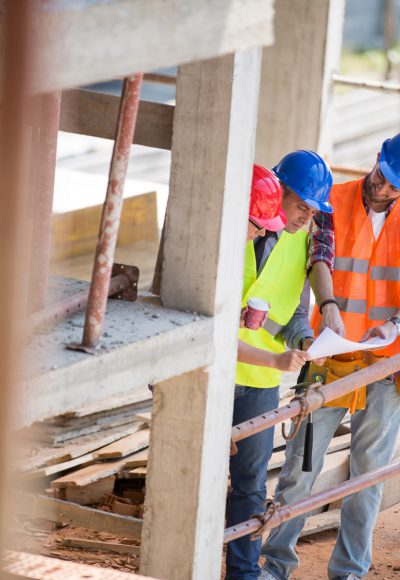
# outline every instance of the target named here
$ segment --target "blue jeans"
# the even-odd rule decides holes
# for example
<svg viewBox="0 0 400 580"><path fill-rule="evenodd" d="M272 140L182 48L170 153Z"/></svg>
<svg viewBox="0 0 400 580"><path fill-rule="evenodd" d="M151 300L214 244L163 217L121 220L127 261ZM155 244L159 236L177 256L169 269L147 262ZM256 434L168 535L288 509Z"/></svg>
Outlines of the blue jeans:
<svg viewBox="0 0 400 580"><path fill-rule="evenodd" d="M228 497L227 512L227 526L229 527L246 520L256 513L265 511L264 504L266 497L267 466L273 449L274 427L237 442L238 454L230 458L230 469L232 489ZM226 580L256 580L260 572L258 564L261 547L261 539L253 541L247 536L229 543L227 549L227 567ZM257 388L241 386L236 386L233 419L233 425L237 424L274 409L279 406L279 387L267 388Z"/></svg>
<svg viewBox="0 0 400 580"><path fill-rule="evenodd" d="M350 478L387 465L392 459L400 424L400 396L392 380L386 379L367 386L367 406L365 410L356 411L351 420ZM367 575L371 562L372 535L379 509L383 484L377 484L345 498L341 510L341 523L335 547L328 566L328 576L330 580L352 573L360 577ZM323 465L324 456L331 439L347 410L340 408L325 407L314 413L313 473L302 472L305 421L294 441L287 444L286 460L281 472L276 493L276 500L283 504L293 503L310 495L313 484ZM305 515L288 521L272 531L262 550L267 559L265 569L280 580L286 580L299 564L295 550L295 545L306 520Z"/></svg>

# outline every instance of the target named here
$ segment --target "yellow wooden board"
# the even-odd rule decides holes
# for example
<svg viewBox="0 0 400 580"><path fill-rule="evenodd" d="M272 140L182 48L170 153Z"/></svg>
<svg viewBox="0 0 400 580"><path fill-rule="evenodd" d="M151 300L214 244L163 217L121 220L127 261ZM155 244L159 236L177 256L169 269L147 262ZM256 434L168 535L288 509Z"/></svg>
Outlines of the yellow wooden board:
<svg viewBox="0 0 400 580"><path fill-rule="evenodd" d="M54 262L95 252L103 205L98 205L69 212L53 215L51 241L51 261ZM141 195L124 199L119 232L117 246L125 246L139 241L158 242L157 203L155 191Z"/></svg>

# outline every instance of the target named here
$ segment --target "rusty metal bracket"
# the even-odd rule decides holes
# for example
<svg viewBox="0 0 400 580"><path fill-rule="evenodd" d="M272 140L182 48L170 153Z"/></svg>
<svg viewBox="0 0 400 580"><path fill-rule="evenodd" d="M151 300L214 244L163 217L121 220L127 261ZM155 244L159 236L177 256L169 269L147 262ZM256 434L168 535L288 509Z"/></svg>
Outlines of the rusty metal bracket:
<svg viewBox="0 0 400 580"><path fill-rule="evenodd" d="M138 288L139 272L139 268L135 266L126 265L117 263L113 263L111 276L114 277L119 275L123 275L127 277L129 281L128 286L122 289L118 289L115 293L109 295L109 298L134 302L137 298Z"/></svg>

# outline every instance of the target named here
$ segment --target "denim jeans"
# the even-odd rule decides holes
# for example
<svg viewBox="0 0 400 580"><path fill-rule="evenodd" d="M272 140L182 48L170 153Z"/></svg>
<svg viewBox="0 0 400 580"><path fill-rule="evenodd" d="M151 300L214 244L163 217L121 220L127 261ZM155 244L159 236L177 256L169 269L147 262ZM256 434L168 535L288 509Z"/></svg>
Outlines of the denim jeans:
<svg viewBox="0 0 400 580"><path fill-rule="evenodd" d="M400 424L400 396L392 380L386 379L367 386L367 405L365 410L356 411L351 420L350 478L387 465L392 459ZM367 574L371 563L372 535L379 509L383 486L382 482L345 498L341 510L341 523L335 547L328 566L328 576L330 580L351 573L361 577ZM305 420L296 439L287 444L286 460L281 472L276 493L276 500L283 504L288 504L309 496L315 479L322 468L324 456L331 439L347 410L340 408L325 407L314 413L313 473L302 472ZM272 531L262 550L267 559L265 569L280 580L286 580L298 565L298 559L295 550L295 546L306 519L306 514L288 521Z"/></svg>
<svg viewBox="0 0 400 580"><path fill-rule="evenodd" d="M231 483L232 489L228 497L227 512L227 526L229 527L246 520L256 513L263 512L266 495L267 466L273 449L274 428L271 428L238 442L238 453L231 457L230 464ZM260 572L258 564L261 547L261 539L253 541L247 536L229 543L227 549L227 567L226 580L256 580ZM237 424L274 409L279 406L279 387L267 388L256 388L236 385L233 418L233 425Z"/></svg>

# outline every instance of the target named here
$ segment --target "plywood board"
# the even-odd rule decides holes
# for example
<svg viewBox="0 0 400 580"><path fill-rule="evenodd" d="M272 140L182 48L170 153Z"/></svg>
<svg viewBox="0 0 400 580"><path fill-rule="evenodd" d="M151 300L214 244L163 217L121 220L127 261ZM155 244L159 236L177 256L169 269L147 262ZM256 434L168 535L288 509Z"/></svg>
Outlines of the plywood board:
<svg viewBox="0 0 400 580"><path fill-rule="evenodd" d="M103 448L95 452L94 453L94 457L98 459L106 459L110 458L125 457L149 446L150 433L150 429L143 429Z"/></svg>
<svg viewBox="0 0 400 580"><path fill-rule="evenodd" d="M54 215L52 219L51 246L51 261L57 261L95 252L102 210L102 204L69 212ZM117 245L122 246L140 241L158 241L157 204L155 192L144 193L146 194L124 199Z"/></svg>

